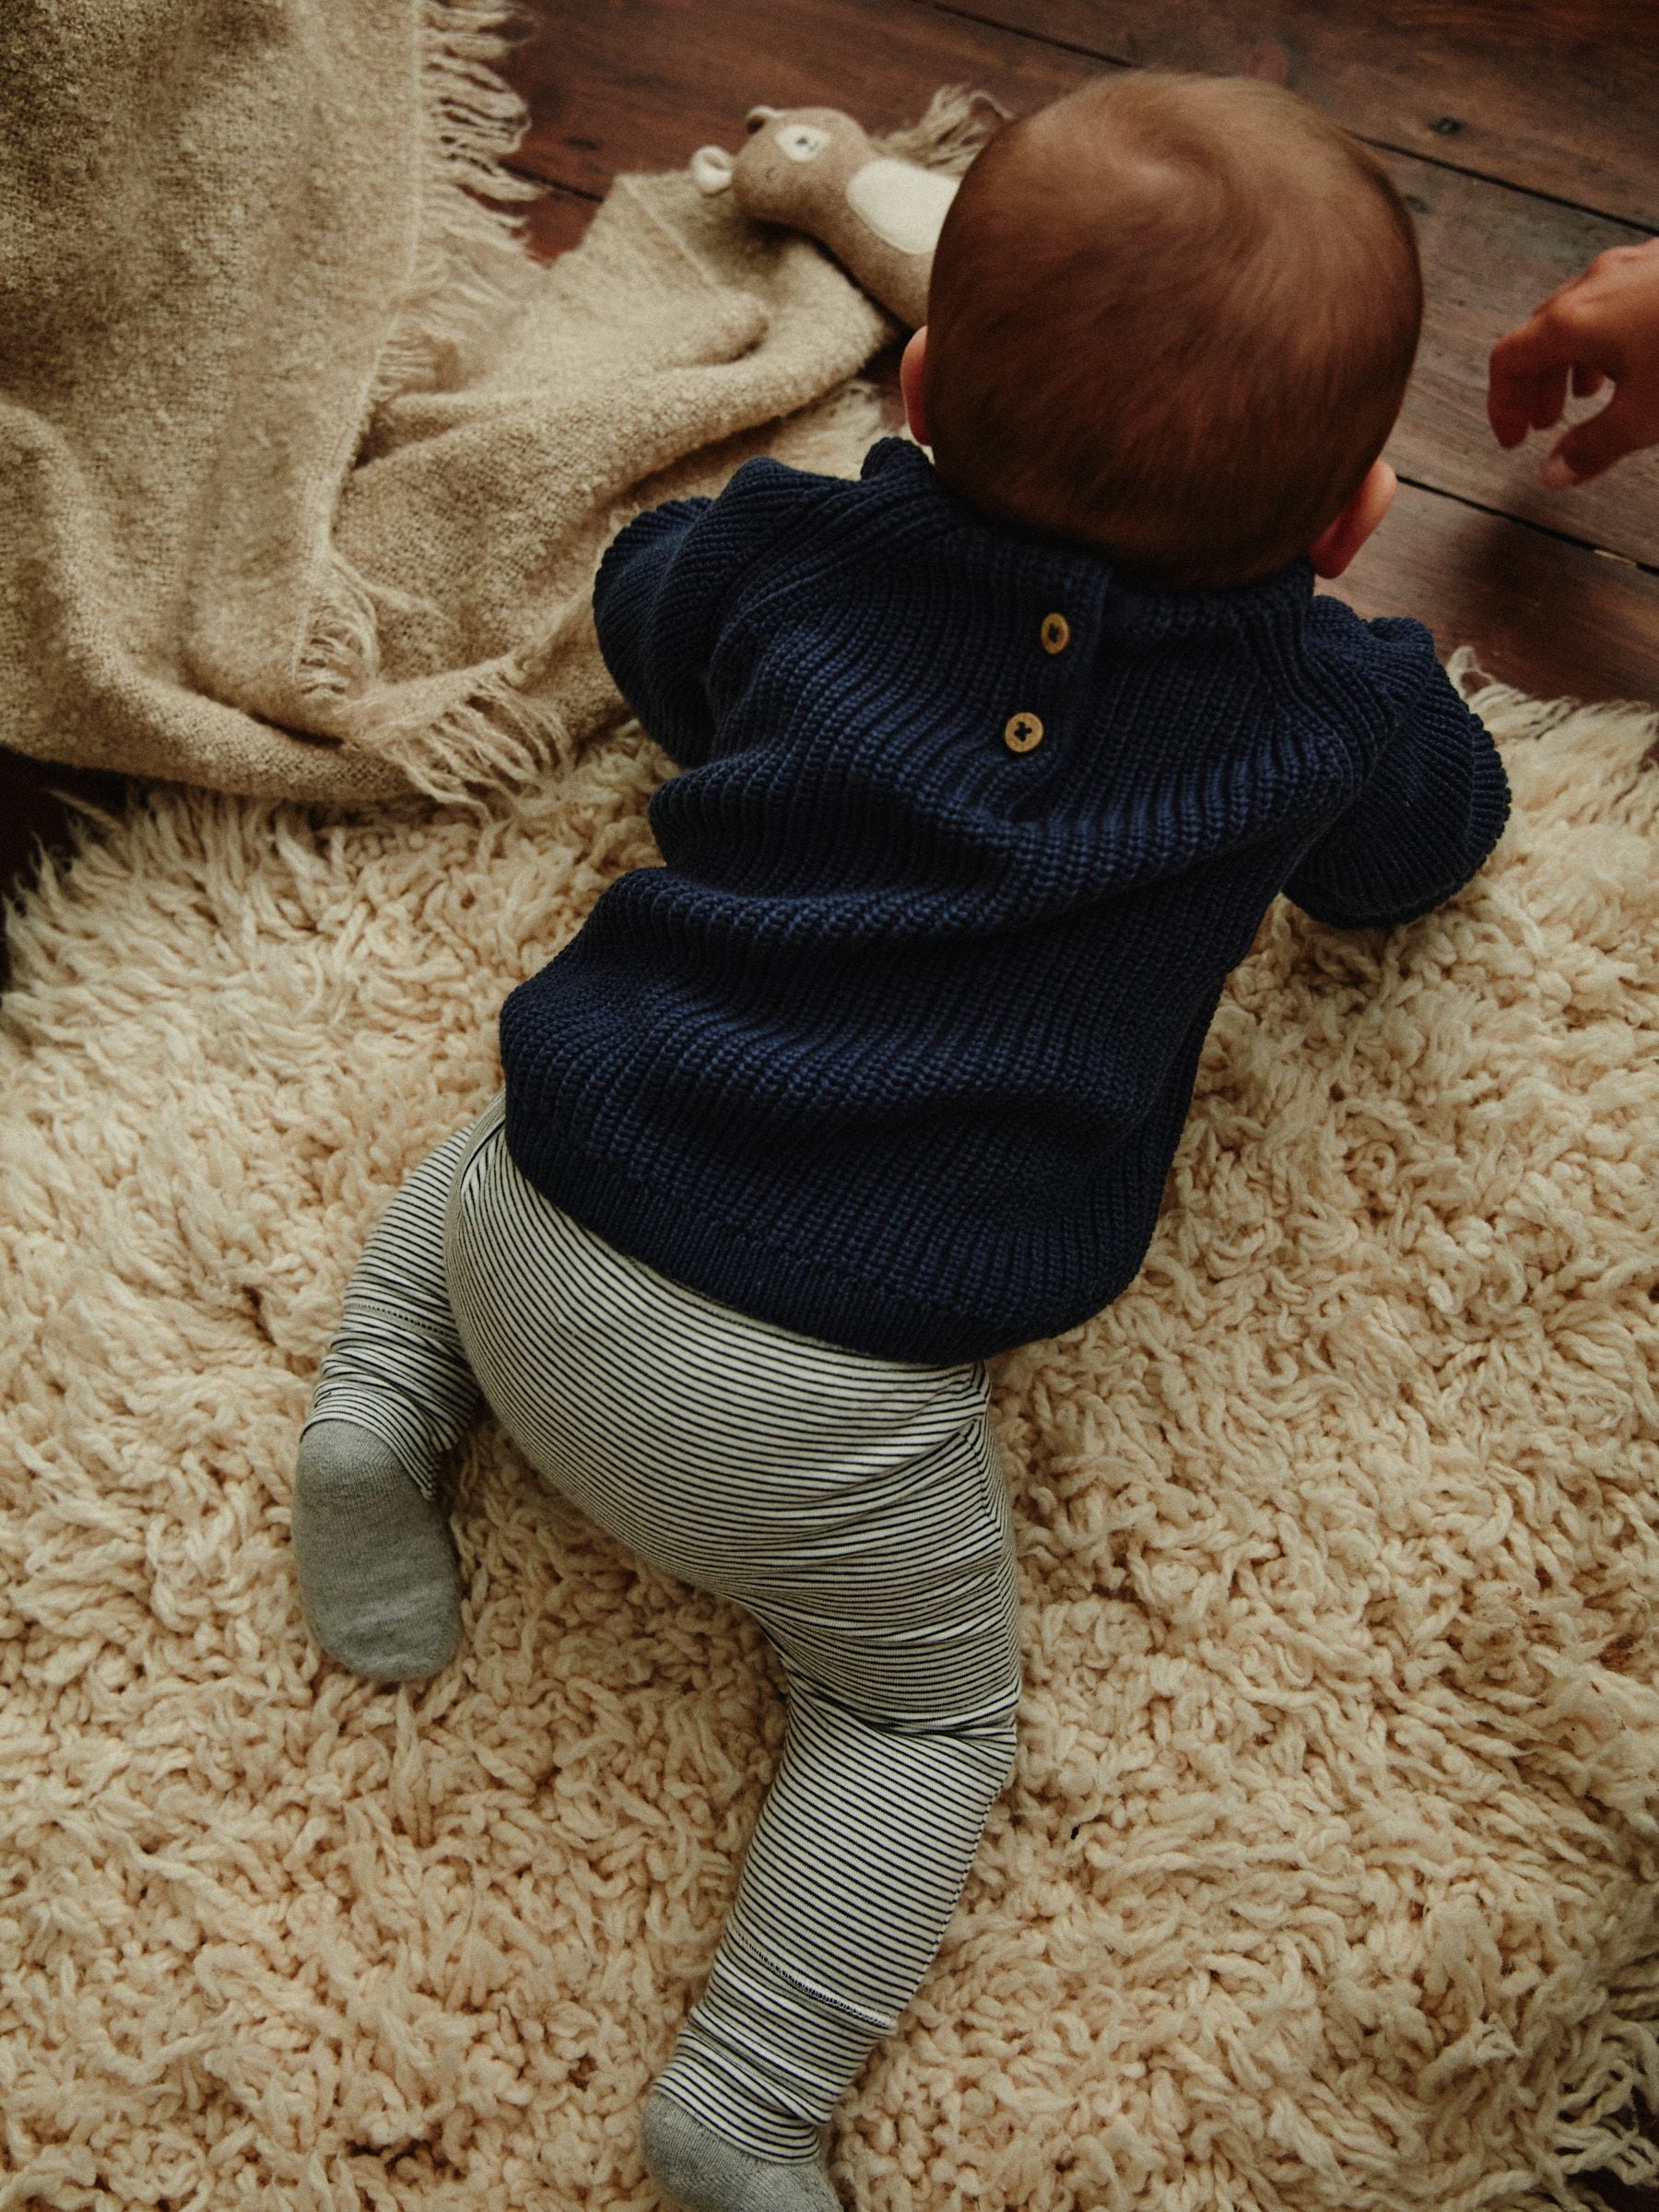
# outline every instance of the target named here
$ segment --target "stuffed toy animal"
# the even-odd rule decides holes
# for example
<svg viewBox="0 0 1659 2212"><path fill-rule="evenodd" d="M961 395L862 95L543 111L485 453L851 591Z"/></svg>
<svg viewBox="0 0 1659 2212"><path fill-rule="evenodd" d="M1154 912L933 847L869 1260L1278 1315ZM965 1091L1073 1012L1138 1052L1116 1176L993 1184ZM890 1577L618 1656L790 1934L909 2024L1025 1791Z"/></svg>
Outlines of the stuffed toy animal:
<svg viewBox="0 0 1659 2212"><path fill-rule="evenodd" d="M832 109L807 107L781 110L758 105L746 117L750 139L735 158L720 147L703 147L691 159L690 172L699 188L711 194L731 190L735 205L749 217L798 229L824 245L861 286L909 328L924 322L933 250L959 179L880 154L853 118Z"/></svg>

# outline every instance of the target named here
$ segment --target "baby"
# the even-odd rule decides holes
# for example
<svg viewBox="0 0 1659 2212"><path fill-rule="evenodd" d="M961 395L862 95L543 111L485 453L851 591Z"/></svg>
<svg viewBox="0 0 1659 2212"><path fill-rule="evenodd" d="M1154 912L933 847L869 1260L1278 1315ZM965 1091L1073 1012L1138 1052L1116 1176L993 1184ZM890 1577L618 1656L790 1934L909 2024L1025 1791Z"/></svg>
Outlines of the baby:
<svg viewBox="0 0 1659 2212"><path fill-rule="evenodd" d="M1343 568L1387 510L1394 478L1381 459L1418 336L1421 287L1410 218L1373 159L1294 97L1263 84L1124 73L1009 126L972 165L949 212L902 386L915 439L878 443L856 483L753 462L721 494L643 513L610 547L594 589L599 641L626 700L681 769L651 808L664 863L613 884L569 947L510 996L500 1022L505 1090L410 1178L360 1261L301 1441L292 1526L307 1617L325 1649L367 1676L413 1678L443 1665L459 1638L458 1581L437 1475L483 1398L547 1479L655 1566L747 1606L771 1640L788 1686L787 1739L708 1983L644 2109L644 2157L661 2187L693 2212L833 2207L819 2131L927 1970L1014 1754L1019 1644L1009 1504L987 1417L987 1356L1084 1322L1130 1283L1147 1250L1218 994L1278 891L1334 925L1402 924L1455 892L1493 846L1509 804L1498 756L1412 621L1365 622L1312 585Z"/></svg>

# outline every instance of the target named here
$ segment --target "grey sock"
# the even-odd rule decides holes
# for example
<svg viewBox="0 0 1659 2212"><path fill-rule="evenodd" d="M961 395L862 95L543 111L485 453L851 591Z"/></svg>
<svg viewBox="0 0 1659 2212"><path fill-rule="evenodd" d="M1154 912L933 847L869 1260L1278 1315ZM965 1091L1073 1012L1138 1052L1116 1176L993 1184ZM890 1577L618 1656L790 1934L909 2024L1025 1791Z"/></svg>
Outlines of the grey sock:
<svg viewBox="0 0 1659 2212"><path fill-rule="evenodd" d="M344 1666L374 1680L418 1679L436 1673L455 1654L461 1630L459 1573L447 1516L438 1502L424 1496L376 1434L353 1423L326 1419L306 1430L300 1441L292 1507L292 1538L305 1616L316 1641Z"/></svg>
<svg viewBox="0 0 1659 2212"><path fill-rule="evenodd" d="M841 2203L819 2160L782 2163L761 2159L729 2143L667 2094L657 2090L647 2100L642 2120L642 2142L646 2165L653 2180L686 2212L842 2212Z"/></svg>

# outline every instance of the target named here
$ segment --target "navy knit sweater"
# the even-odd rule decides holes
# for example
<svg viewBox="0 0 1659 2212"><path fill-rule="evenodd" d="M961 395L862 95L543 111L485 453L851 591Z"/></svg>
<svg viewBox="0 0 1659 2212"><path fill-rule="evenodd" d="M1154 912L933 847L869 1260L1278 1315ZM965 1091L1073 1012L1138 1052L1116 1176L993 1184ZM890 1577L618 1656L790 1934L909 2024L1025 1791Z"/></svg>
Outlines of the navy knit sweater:
<svg viewBox="0 0 1659 2212"><path fill-rule="evenodd" d="M1428 632L1411 620L1361 621L1296 562L1260 583L1216 593L1133 589L1100 556L999 529L946 492L920 450L893 439L875 447L857 483L751 462L716 500L679 500L638 517L608 550L594 592L603 654L642 724L685 771L656 793L650 817L665 865L631 872L606 891L571 946L507 1000L500 1026L510 1153L534 1185L614 1245L729 1307L852 1348L919 1363L966 1360L1076 1324L1120 1293L1143 1261L1219 992L1279 889L1324 923L1388 925L1423 913L1459 888L1490 850L1508 812L1507 782L1491 742L1437 665Z"/></svg>

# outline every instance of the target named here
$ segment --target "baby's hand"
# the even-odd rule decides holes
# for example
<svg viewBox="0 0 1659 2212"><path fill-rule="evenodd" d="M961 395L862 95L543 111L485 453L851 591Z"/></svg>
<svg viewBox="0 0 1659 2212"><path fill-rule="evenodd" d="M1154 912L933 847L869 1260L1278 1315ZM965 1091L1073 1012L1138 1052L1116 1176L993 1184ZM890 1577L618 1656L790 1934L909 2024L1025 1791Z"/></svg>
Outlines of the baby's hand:
<svg viewBox="0 0 1659 2212"><path fill-rule="evenodd" d="M1659 238L1641 245L1610 249L1542 303L1527 321L1498 342L1490 357L1487 414L1500 445L1512 448L1532 429L1552 427L1562 417L1569 382L1575 396L1590 396L1611 380L1615 394L1603 409L1571 429L1557 442L1539 473L1545 486L1557 489L1598 475L1626 454L1659 441Z"/></svg>

